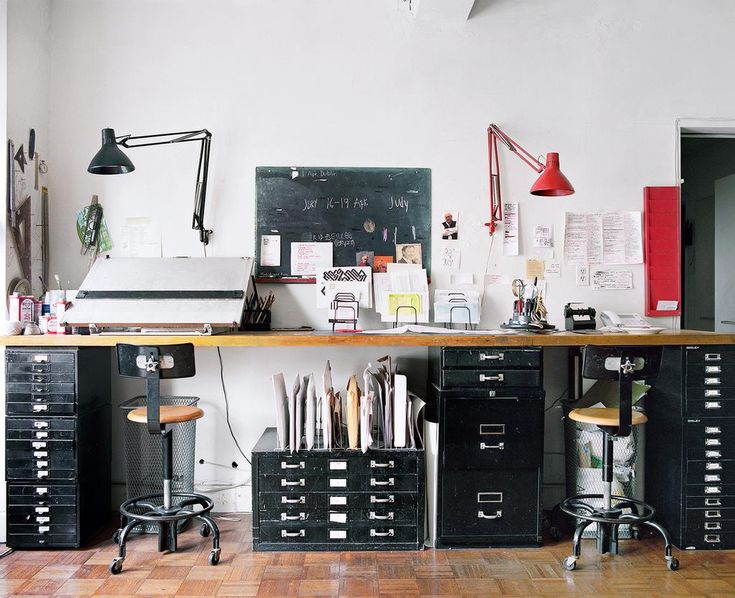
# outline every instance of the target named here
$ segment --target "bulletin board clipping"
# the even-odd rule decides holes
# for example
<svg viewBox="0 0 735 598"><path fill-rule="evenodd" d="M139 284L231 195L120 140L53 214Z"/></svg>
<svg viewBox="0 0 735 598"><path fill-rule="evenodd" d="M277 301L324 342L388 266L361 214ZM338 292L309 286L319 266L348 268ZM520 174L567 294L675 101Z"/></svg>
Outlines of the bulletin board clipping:
<svg viewBox="0 0 735 598"><path fill-rule="evenodd" d="M423 168L256 167L256 277L274 282L310 281L318 267L371 265L377 273L387 262L411 260L422 265L430 276L431 236L431 170Z"/></svg>

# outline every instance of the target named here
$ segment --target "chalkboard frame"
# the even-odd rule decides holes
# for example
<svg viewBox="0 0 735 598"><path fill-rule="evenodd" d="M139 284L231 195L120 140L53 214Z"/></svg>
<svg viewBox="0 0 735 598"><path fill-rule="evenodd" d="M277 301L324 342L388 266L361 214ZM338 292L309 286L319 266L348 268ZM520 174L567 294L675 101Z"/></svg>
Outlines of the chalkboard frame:
<svg viewBox="0 0 735 598"><path fill-rule="evenodd" d="M289 283L314 283L314 277L295 277L290 274L290 251L292 242L333 241L333 266L356 266L355 254L359 251L375 251L375 255L391 255L396 260L395 244L422 243L422 265L430 276L431 258L431 168L321 167L292 167L262 166L256 168L255 270L258 281ZM262 235L281 235L280 266L261 266L261 239ZM370 222L375 226L371 231Z"/></svg>

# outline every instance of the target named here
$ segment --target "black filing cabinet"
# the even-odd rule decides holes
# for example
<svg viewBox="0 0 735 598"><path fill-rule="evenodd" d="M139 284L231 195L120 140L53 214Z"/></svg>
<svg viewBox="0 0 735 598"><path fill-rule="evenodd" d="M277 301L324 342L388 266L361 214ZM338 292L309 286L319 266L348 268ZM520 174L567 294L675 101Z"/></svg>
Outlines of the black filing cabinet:
<svg viewBox="0 0 735 598"><path fill-rule="evenodd" d="M657 511L657 519L668 529L675 544L681 548L706 549L735 549L735 346L689 346L685 347L665 347L660 375L645 405L648 415L646 457L646 498Z"/></svg>
<svg viewBox="0 0 735 598"><path fill-rule="evenodd" d="M542 350L534 348L474 347L470 348L443 347L430 349L430 394L439 425L439 450L436 547L472 546L540 545L542 537L541 517L543 446L543 389Z"/></svg>
<svg viewBox="0 0 735 598"><path fill-rule="evenodd" d="M6 458L7 504L7 545L16 548L72 548L81 546L90 536L108 523L110 511L110 352L108 348L29 349L9 347L6 352Z"/></svg>
<svg viewBox="0 0 735 598"><path fill-rule="evenodd" d="M339 449L329 450L320 449L295 452L276 450L276 428L267 428L252 452L253 524L253 550L417 550L424 544L424 451L415 449L371 449L366 452Z"/></svg>

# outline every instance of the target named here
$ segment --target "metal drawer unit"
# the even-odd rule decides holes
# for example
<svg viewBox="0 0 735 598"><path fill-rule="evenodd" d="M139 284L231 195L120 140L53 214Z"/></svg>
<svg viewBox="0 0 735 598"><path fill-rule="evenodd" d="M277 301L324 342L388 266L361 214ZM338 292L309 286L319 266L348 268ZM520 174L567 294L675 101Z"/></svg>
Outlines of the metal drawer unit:
<svg viewBox="0 0 735 598"><path fill-rule="evenodd" d="M474 347L466 348L443 347L430 349L430 394L434 414L439 420L439 449L436 547L524 545L539 545L541 541L543 438L543 389L542 350L537 348Z"/></svg>
<svg viewBox="0 0 735 598"><path fill-rule="evenodd" d="M257 551L280 550L415 550L424 546L424 451L410 449L370 450L365 454L359 451L333 450L315 450L293 453L276 450L276 431L268 427L252 451L253 517L253 549Z"/></svg>
<svg viewBox="0 0 735 598"><path fill-rule="evenodd" d="M704 347L666 348L660 376L647 407L650 431L647 444L646 493L657 510L658 517L671 533L675 544L681 548L710 549L735 549L735 346Z"/></svg>
<svg viewBox="0 0 735 598"><path fill-rule="evenodd" d="M72 548L81 546L91 535L106 525L109 518L110 493L110 351L106 348L23 349L9 347L6 351L6 427L7 545L16 548Z"/></svg>

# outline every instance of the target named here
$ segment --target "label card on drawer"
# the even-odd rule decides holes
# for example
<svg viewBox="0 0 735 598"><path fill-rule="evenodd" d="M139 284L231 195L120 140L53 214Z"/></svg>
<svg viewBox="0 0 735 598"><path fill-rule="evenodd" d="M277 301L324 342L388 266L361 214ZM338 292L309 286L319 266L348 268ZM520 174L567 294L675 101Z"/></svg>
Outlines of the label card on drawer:
<svg viewBox="0 0 735 598"><path fill-rule="evenodd" d="M347 486L347 479L345 478L330 478L329 481L329 487L336 488L346 488Z"/></svg>
<svg viewBox="0 0 735 598"><path fill-rule="evenodd" d="M347 538L347 530L329 530L329 539L344 540L348 539Z"/></svg>
<svg viewBox="0 0 735 598"><path fill-rule="evenodd" d="M348 464L346 460L329 460L329 471L346 471L348 467Z"/></svg>
<svg viewBox="0 0 735 598"><path fill-rule="evenodd" d="M329 499L329 505L332 506L347 506L347 496L330 496Z"/></svg>
<svg viewBox="0 0 735 598"><path fill-rule="evenodd" d="M347 513L341 512L329 512L329 521L336 523L347 523Z"/></svg>

